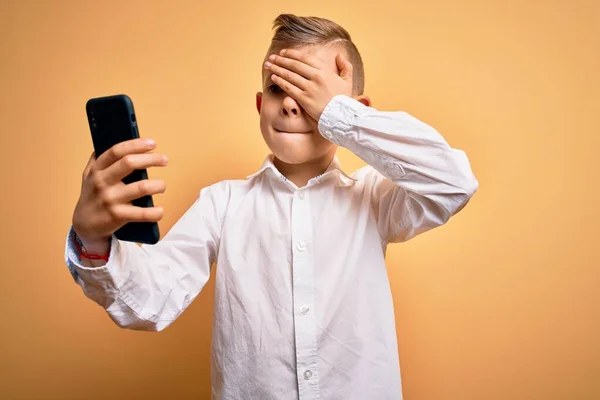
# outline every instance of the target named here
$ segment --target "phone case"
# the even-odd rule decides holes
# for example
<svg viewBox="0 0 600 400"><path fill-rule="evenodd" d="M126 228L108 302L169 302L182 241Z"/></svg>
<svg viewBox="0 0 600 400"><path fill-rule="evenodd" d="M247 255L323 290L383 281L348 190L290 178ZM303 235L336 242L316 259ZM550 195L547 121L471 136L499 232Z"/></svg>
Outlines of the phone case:
<svg viewBox="0 0 600 400"><path fill-rule="evenodd" d="M86 112L91 133L94 150L97 158L116 144L123 141L134 139L139 137L138 125L132 100L125 94L93 98L86 102ZM129 222L115 232L115 236L120 240L148 244L156 244L159 240L159 230L157 222ZM126 185L144 179L148 179L148 174L146 169L134 171L122 180ZM140 207L154 207L152 196L148 195L135 200L131 204Z"/></svg>

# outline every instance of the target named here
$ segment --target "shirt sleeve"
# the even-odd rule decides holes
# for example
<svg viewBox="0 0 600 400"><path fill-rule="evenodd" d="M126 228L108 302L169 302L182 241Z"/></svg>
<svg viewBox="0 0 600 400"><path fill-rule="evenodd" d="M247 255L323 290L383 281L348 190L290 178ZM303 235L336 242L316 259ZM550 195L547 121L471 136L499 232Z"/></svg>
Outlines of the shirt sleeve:
<svg viewBox="0 0 600 400"><path fill-rule="evenodd" d="M445 223L465 206L478 188L478 183L471 169L469 161L464 151L452 148L435 129L405 112L397 111L379 111L347 96L340 95L333 98L323 112L319 120L319 130L323 136L338 145L347 148L368 164L362 177L368 182L370 199L383 243L405 241L421 233Z"/></svg>
<svg viewBox="0 0 600 400"><path fill-rule="evenodd" d="M228 195L225 182L203 188L194 203L174 225L161 241L154 245L139 244L118 240L113 235L108 262L100 267L86 267L81 265L74 242L77 239L71 226L66 242L65 261L76 283L80 285L85 295L105 309L112 320L120 327L137 330L158 331L165 329L182 313L197 296L209 279L211 264L216 261Z"/></svg>

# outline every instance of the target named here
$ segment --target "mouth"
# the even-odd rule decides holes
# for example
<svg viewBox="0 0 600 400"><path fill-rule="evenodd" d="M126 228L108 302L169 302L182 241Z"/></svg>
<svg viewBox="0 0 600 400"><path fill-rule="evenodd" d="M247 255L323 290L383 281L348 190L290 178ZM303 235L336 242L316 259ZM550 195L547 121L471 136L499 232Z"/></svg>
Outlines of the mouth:
<svg viewBox="0 0 600 400"><path fill-rule="evenodd" d="M309 134L312 132L308 131L290 131L280 130L276 128L272 128L278 133L287 134Z"/></svg>

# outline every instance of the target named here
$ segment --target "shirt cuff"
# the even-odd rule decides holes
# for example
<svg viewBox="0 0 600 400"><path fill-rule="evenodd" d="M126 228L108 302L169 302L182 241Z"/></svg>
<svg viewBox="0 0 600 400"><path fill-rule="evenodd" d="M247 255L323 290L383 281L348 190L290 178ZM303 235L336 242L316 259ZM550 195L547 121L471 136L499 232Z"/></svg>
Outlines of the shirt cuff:
<svg viewBox="0 0 600 400"><path fill-rule="evenodd" d="M119 276L124 274L117 272L123 270L116 264L119 264L119 242L114 235L111 238L109 257L105 265L97 267L87 267L82 265L75 242L78 239L72 226L71 227L67 237L65 249L65 261L72 276L75 281L83 280L87 282L94 281L100 283L102 287L114 289L118 288L120 283L124 280L125 276Z"/></svg>
<svg viewBox="0 0 600 400"><path fill-rule="evenodd" d="M344 146L347 134L352 131L351 128L356 117L367 112L369 108L357 100L345 95L338 95L333 97L327 105L322 113L318 123L318 128L321 135L337 145Z"/></svg>

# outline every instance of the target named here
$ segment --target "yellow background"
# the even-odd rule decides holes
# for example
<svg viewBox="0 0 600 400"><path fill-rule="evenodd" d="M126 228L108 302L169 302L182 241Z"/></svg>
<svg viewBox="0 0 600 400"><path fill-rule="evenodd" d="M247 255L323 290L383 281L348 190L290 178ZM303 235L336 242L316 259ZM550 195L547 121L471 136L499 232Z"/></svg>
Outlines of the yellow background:
<svg viewBox="0 0 600 400"><path fill-rule="evenodd" d="M158 334L120 330L73 282L63 262L64 241L80 188L80 177L92 148L83 105L91 97L126 92L135 102L141 135L154 138L171 160L168 169L150 170L150 176L167 181L167 193L155 199L167 209L160 227L163 234L183 214L203 186L228 178L242 178L258 169L267 151L260 135L254 97L260 86L261 60L270 41L272 20L281 12L329 17L349 29L362 53L367 77L365 86L377 109L407 111L437 128L453 146L466 150L481 187L467 208L445 226L406 243L389 247L388 263L394 293L404 390L406 400L600 399L599 207L598 150L600 146L600 4L596 1L357 1L332 2L160 1L3 1L0 5L0 144L1 154L0 399L209 399L209 354L213 281L172 327ZM338 155L349 172L364 164L344 149Z"/></svg>

